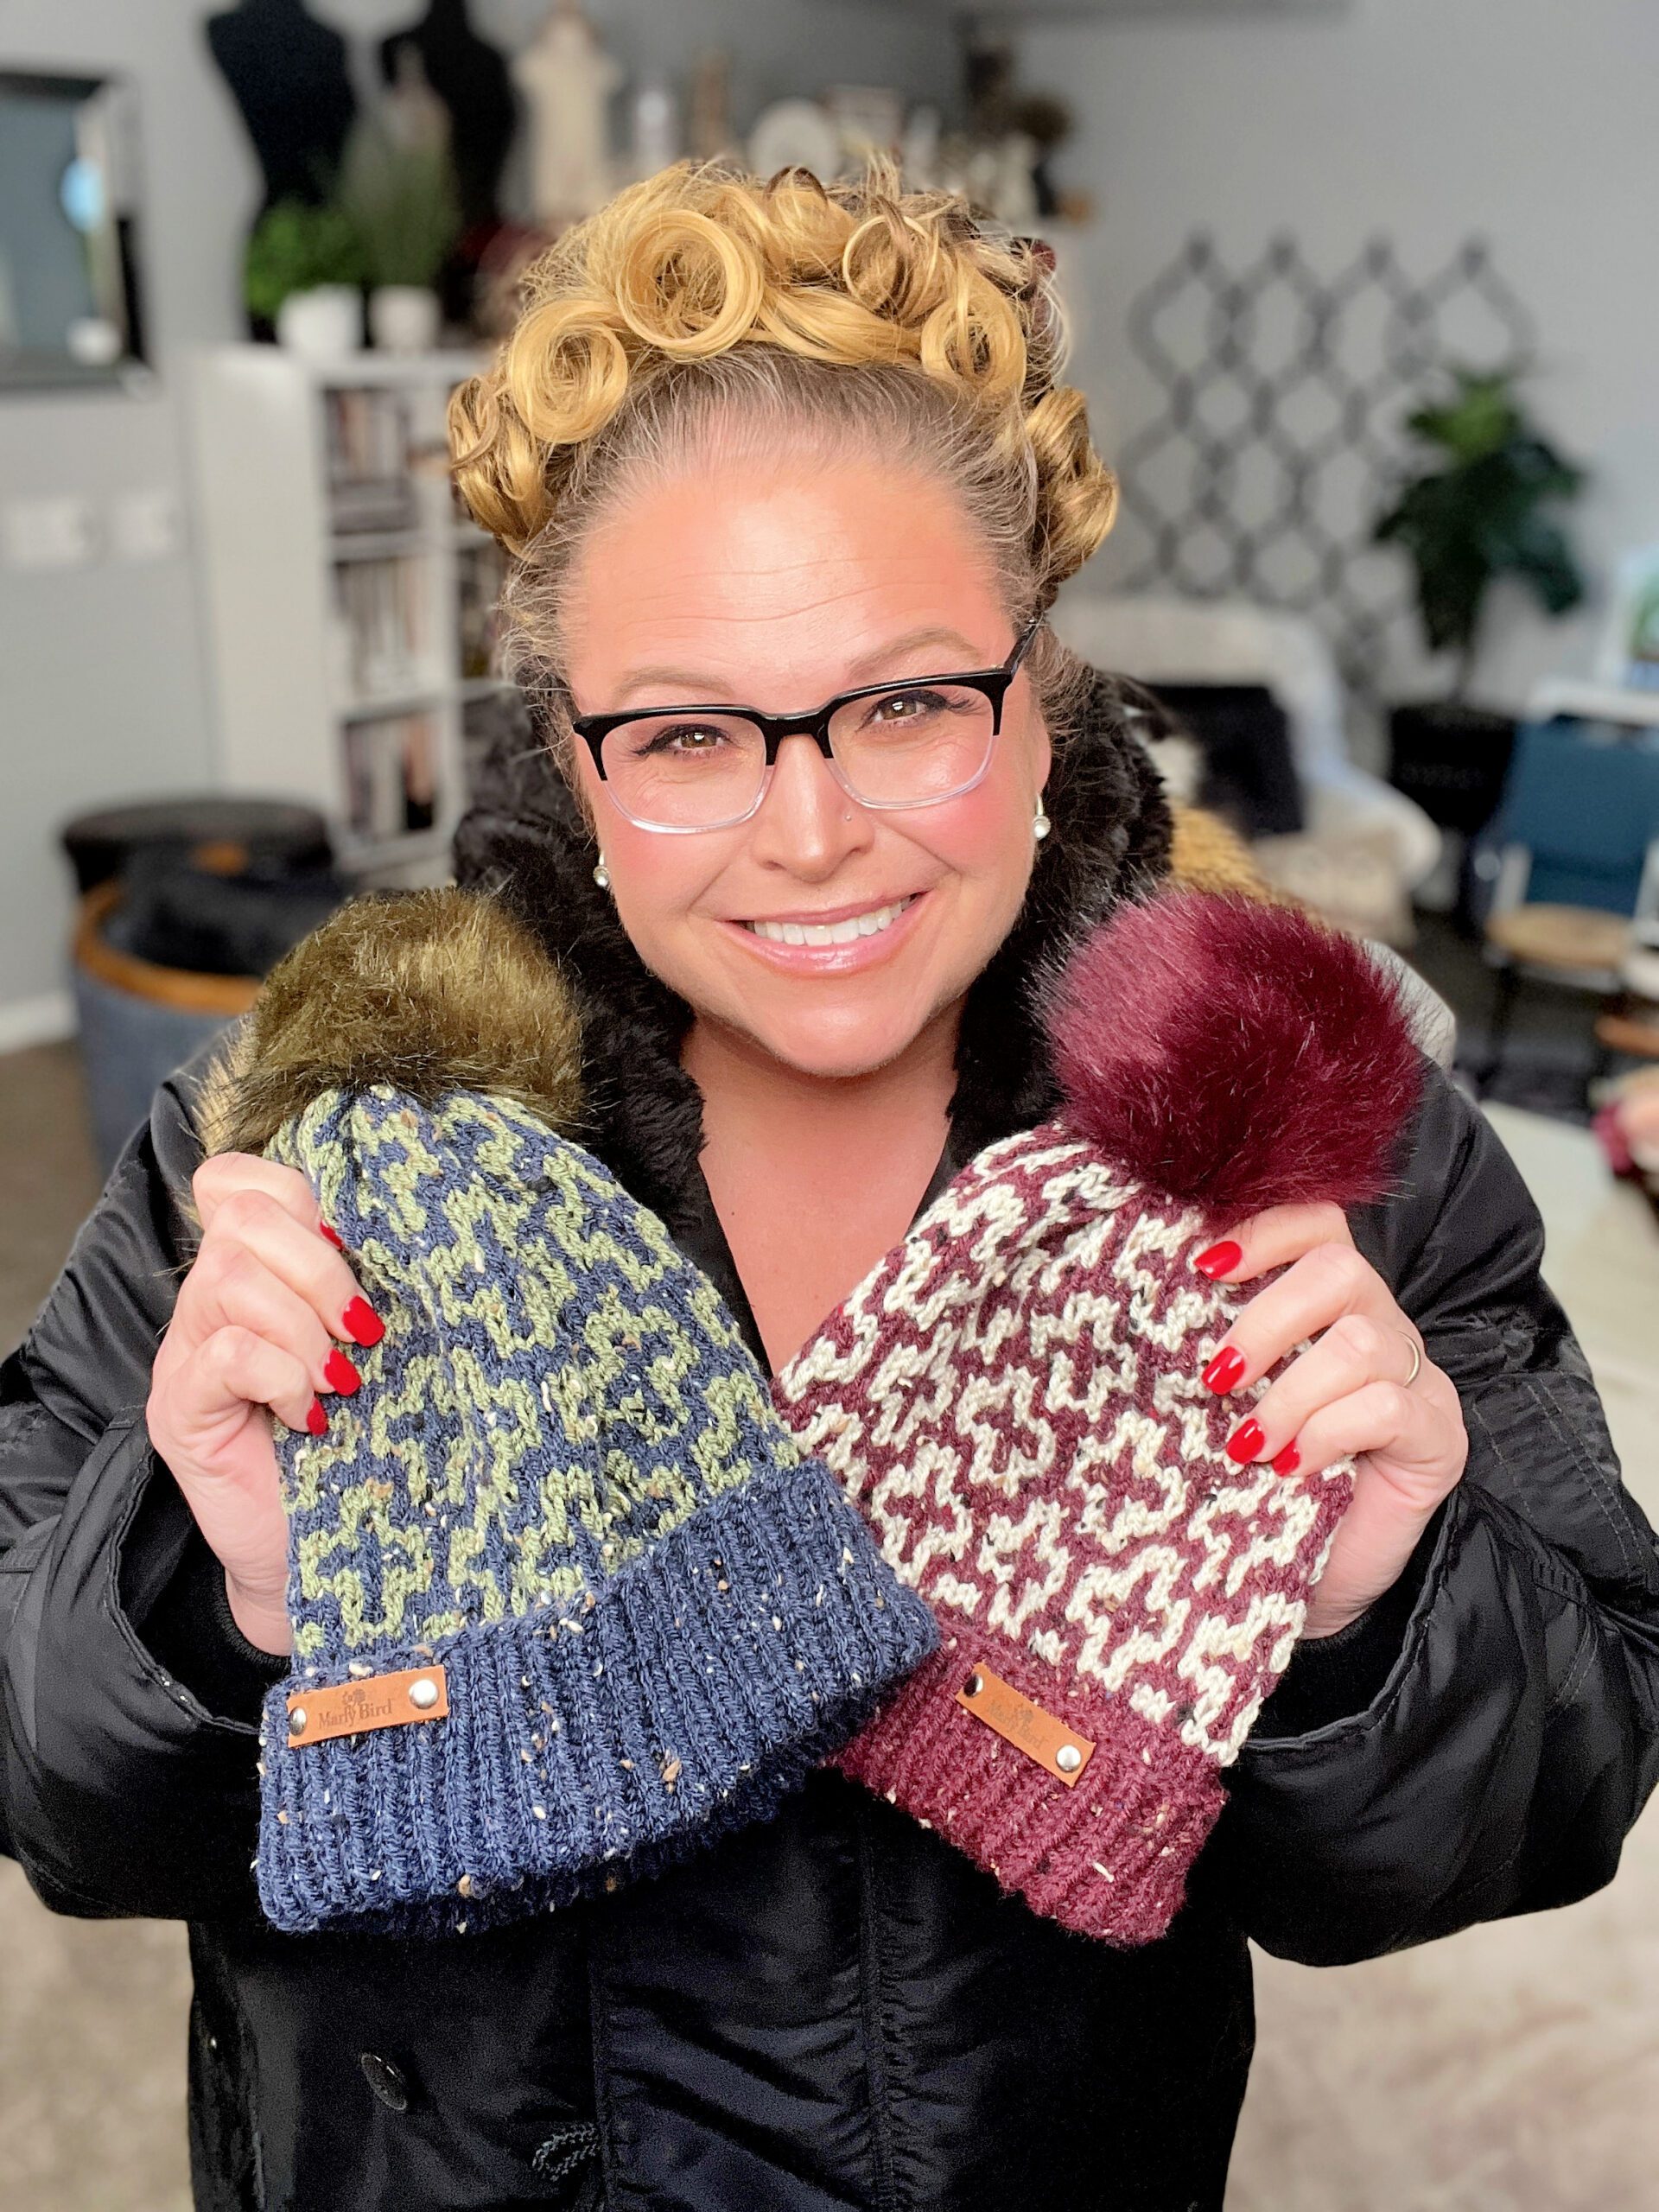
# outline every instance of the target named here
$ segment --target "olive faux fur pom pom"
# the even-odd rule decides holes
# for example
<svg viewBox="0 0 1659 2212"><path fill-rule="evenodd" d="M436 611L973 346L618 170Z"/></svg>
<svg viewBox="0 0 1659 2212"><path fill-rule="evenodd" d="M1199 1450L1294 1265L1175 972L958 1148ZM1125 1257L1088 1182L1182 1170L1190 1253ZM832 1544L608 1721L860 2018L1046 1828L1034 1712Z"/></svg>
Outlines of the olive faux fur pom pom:
<svg viewBox="0 0 1659 2212"><path fill-rule="evenodd" d="M1361 944L1294 910L1237 897L1184 890L1122 907L1083 943L1046 993L1046 1015L1056 1073L1067 1099L1060 1118L1150 1188L1201 1208L1217 1224L1234 1224L1274 1205L1326 1200L1345 1207L1378 1198L1389 1188L1398 1138L1421 1092L1423 1062L1402 1007L1398 984Z"/></svg>
<svg viewBox="0 0 1659 2212"><path fill-rule="evenodd" d="M512 1097L554 1128L570 1130L582 1110L581 1024L572 995L550 957L524 925L487 894L451 888L367 893L349 902L284 957L264 984L237 1053L231 1094L215 1116L212 1149L260 1153L285 1121L325 1091L390 1084L429 1105L446 1092L463 1088Z"/></svg>

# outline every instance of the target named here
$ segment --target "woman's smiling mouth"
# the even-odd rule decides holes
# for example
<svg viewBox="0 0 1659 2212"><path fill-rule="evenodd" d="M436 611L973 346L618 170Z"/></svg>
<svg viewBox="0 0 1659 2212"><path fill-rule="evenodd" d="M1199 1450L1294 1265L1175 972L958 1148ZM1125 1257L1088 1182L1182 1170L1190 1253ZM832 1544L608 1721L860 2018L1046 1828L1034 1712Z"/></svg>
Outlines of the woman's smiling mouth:
<svg viewBox="0 0 1659 2212"><path fill-rule="evenodd" d="M751 920L743 925L769 941L796 945L848 944L887 930L902 914L918 894L910 894L891 904L863 910L826 922L794 918L773 920Z"/></svg>
<svg viewBox="0 0 1659 2212"><path fill-rule="evenodd" d="M725 925L768 963L790 969L842 973L885 957L911 933L912 912L925 899L925 893L914 893L883 905L839 909L831 918L794 917L736 921Z"/></svg>

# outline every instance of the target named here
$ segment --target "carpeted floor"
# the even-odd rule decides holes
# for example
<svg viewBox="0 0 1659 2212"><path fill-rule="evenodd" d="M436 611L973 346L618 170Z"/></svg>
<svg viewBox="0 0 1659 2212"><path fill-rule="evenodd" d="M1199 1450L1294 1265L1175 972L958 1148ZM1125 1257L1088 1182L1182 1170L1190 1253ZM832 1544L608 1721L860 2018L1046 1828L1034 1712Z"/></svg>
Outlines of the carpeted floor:
<svg viewBox="0 0 1659 2212"><path fill-rule="evenodd" d="M190 2212L184 2129L184 2033L189 1983L181 1927L156 1922L79 1922L45 1912L13 1861L0 1858L0 2203L21 2212ZM99 1189L86 1131L79 1054L68 1044L0 1056L0 1344L8 1351L22 1338Z"/></svg>
<svg viewBox="0 0 1659 2212"><path fill-rule="evenodd" d="M1659 1814L1638 1826L1614 1885L1572 1910L1470 1931L1444 1943L1336 1973L1259 1961L1260 2049L1234 2167L1229 2212L1650 2212L1659 2190ZM71 1923L41 1910L15 1866L0 1864L0 2202L32 2212L187 2212L182 2058L188 1982L181 1930L162 1923ZM1659 1232L1639 1198L1610 1185L1584 1132L1500 1105L1492 1116L1544 1209L1550 1232L1550 1272L1595 1365L1631 1480L1651 1513L1659 1514ZM0 1340L16 1342L97 1192L79 1115L78 1062L69 1046L0 1058Z"/></svg>

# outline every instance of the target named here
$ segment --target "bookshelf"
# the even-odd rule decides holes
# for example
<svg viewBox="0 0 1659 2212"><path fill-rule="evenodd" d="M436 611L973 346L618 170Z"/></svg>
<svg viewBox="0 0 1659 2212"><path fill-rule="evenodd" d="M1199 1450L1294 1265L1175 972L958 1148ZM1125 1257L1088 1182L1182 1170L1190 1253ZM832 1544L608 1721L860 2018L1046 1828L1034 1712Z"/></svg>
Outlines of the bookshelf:
<svg viewBox="0 0 1659 2212"><path fill-rule="evenodd" d="M449 391L480 363L466 352L312 363L277 347L247 345L207 348L189 363L188 392L205 614L215 692L219 780L224 789L299 798L326 811L335 836L340 866L367 887L445 882L454 829L467 804L467 715L498 688L491 671L499 550L460 513L448 475L444 416Z"/></svg>

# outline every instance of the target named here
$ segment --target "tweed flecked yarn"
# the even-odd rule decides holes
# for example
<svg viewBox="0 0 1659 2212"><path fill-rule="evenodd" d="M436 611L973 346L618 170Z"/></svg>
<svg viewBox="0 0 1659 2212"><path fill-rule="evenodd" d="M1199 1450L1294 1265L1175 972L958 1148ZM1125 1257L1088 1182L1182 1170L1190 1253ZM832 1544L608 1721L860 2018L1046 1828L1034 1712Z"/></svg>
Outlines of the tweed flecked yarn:
<svg viewBox="0 0 1659 2212"><path fill-rule="evenodd" d="M307 1175L386 1332L359 1356L360 1390L333 1400L322 1437L276 1427L289 1540L294 1670L268 1697L262 1724L258 1892L267 1917L288 1932L354 1923L403 1933L465 1933L654 1871L737 1823L764 1817L938 1642L929 1608L898 1580L825 1468L794 1445L719 1294L598 1161L511 1098L460 1090L426 1103L382 1084L325 1091L283 1123L266 1149ZM447 1715L305 1744L289 1740L290 1700L430 1663L445 1669Z"/></svg>
<svg viewBox="0 0 1659 2212"><path fill-rule="evenodd" d="M1114 1943L1144 1943L1164 1933L1183 1898L1187 1872L1224 1803L1223 1777L1289 1657L1354 1479L1351 1460L1292 1477L1230 1459L1224 1446L1272 1378L1219 1398L1201 1373L1237 1311L1262 1287L1214 1285L1192 1263L1225 1221L1290 1198L1374 1196L1421 1069L1390 984L1360 947L1332 938L1301 916L1189 897L1109 925L1083 952L1058 1004L1056 1058L1071 1096L1058 1117L982 1151L774 1381L774 1395L804 1449L821 1453L874 1528L887 1561L938 1615L942 1644L833 1763L941 1833L1046 1916ZM1249 1166L1229 1165L1229 1117L1255 1135ZM1181 980L1162 1033L1157 961ZM1333 1007L1343 1016L1322 1077L1319 1052ZM1300 1070L1301 1095L1286 1089L1281 1069Z"/></svg>

